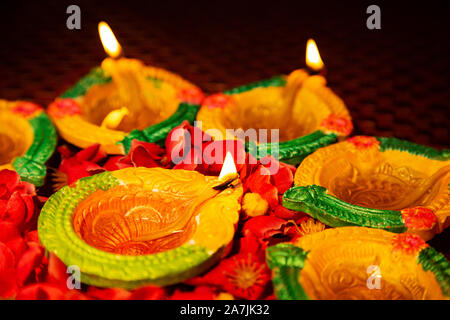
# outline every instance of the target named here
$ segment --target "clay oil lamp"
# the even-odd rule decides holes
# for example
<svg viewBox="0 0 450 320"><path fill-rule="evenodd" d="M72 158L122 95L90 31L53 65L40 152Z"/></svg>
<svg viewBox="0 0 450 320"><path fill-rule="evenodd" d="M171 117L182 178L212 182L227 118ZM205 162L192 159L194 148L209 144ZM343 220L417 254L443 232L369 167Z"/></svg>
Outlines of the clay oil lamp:
<svg viewBox="0 0 450 320"><path fill-rule="evenodd" d="M357 136L342 142L320 149L306 158L297 169L294 181L296 186L284 193L283 206L290 209L305 212L329 226L335 227L350 226L359 226L384 229L395 233L408 232L419 234L426 241L432 238L434 234L442 232L449 225L450 205L450 150L439 150L394 138Z"/></svg>
<svg viewBox="0 0 450 320"><path fill-rule="evenodd" d="M359 227L330 228L320 232L306 235L300 238L293 244L279 244L268 248L266 252L268 264L272 270L275 293L278 299L293 300L313 299L322 300L345 300L349 299L368 300L421 300L448 299L450 295L450 279L448 273L450 265L446 258L431 247L417 235L406 233L395 234L383 230Z"/></svg>
<svg viewBox="0 0 450 320"><path fill-rule="evenodd" d="M80 180L74 185L64 187L50 198L45 205L39 218L38 227L40 240L47 249L55 254L67 265L76 265L80 267L82 282L98 286L119 286L125 288L133 288L144 284L167 285L176 283L197 275L208 268L224 255L230 248L239 216L241 198L243 191L231 154L227 154L220 177L202 175L195 171L161 169L163 168L129 168L111 172L106 172Z"/></svg>
<svg viewBox="0 0 450 320"><path fill-rule="evenodd" d="M7 169L16 171L20 176L23 181L29 182L37 186L43 186L47 170L45 164L54 152L56 145L56 132L54 127L42 108L34 103L22 101L12 101L0 100L0 170Z"/></svg>
<svg viewBox="0 0 450 320"><path fill-rule="evenodd" d="M310 40L307 46L306 61L308 68L296 70L287 76L282 75L270 79L236 88L206 97L197 116L197 120L202 121L203 130L218 130L220 136L230 138L227 129L243 129L241 131L267 129L279 129L279 136L275 140L268 131L268 137L264 139L249 139L254 148L248 147L249 151L257 158L261 158L266 155L260 150L267 150L267 154L279 147L279 159L285 163L298 164L309 154L321 147L328 145L349 134L353 128L350 115L344 103L326 84L326 79L318 73L324 66L314 41ZM218 137L211 131L211 135L217 139Z"/></svg>
<svg viewBox="0 0 450 320"><path fill-rule="evenodd" d="M106 23L102 22L99 25L99 32L103 46L110 57L105 59L99 67L95 68L49 106L49 113L59 132L64 139L82 149L99 142L109 154L124 154L128 152L133 139L150 142L162 143L172 128L178 125L184 120L194 121L199 105L203 97L201 90L181 77L163 69L146 66L139 60L124 58L122 48L109 27Z"/></svg>

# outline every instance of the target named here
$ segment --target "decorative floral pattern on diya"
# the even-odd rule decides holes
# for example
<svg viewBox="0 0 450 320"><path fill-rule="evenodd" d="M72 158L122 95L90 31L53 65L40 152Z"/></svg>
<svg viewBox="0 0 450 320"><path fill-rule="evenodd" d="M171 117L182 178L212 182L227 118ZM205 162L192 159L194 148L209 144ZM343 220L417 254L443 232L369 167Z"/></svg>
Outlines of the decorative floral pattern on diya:
<svg viewBox="0 0 450 320"><path fill-rule="evenodd" d="M249 129L259 130L267 128L267 139L258 138L247 145L249 152L255 156L278 153L281 161L293 164L298 164L309 154L321 147L328 145L350 134L353 128L350 116L342 100L327 87L325 77L318 75L309 75L305 70L296 70L288 76L281 76L229 90L206 98L203 103L197 116L197 120L202 121L202 130L219 130L221 136L228 138L227 129L241 129L245 132ZM273 140L270 129L279 129L279 143ZM213 131L208 134L218 138Z"/></svg>
<svg viewBox="0 0 450 320"><path fill-rule="evenodd" d="M99 142L109 154L124 154L128 152L133 139L150 142L162 143L172 128L180 124L183 120L194 121L200 103L203 98L203 93L197 87L178 76L162 69L145 66L138 60L126 59L113 60L108 58L103 61L101 67L94 69L49 106L48 112L62 137L69 142L79 147L84 148Z"/></svg>
<svg viewBox="0 0 450 320"><path fill-rule="evenodd" d="M329 226L338 227L353 225L383 229L394 232L410 232L419 234L423 239L428 240L449 226L450 204L450 150L439 151L432 148L393 138L381 138L357 136L346 141L320 149L305 159L296 171L295 178L295 185L284 194L283 205L288 209L306 212Z"/></svg>
<svg viewBox="0 0 450 320"><path fill-rule="evenodd" d="M37 186L43 185L46 174L46 168L45 163L50 158L54 151L56 146L56 132L50 120L41 107L34 103L22 101L12 101L0 100L0 170L5 169L15 170L20 176L23 181L30 182Z"/></svg>
<svg viewBox="0 0 450 320"><path fill-rule="evenodd" d="M50 198L42 210L38 224L39 237L44 246L51 252L55 253L66 265L78 265L82 273L81 282L99 286L117 286L127 288L132 288L145 284L167 285L177 283L197 275L208 268L225 254L233 238L240 211L240 200L243 190L239 180L232 179L226 174L224 180L192 171L155 168L127 168L118 171L102 173L91 177L81 179L73 185L64 187Z"/></svg>
<svg viewBox="0 0 450 320"><path fill-rule="evenodd" d="M277 298L293 300L304 299L372 299L379 300L402 299L447 299L450 295L450 265L444 256L430 247L417 235L408 233L396 234L382 230L358 227L346 227L330 229L301 237L293 244L280 244L270 247L266 251L268 264L272 271L274 288Z"/></svg>

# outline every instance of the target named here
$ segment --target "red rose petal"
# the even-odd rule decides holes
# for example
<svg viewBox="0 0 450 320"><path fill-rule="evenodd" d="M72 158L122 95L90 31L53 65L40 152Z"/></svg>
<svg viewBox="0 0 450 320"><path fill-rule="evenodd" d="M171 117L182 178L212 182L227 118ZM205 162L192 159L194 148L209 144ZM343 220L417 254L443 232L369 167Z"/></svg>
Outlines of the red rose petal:
<svg viewBox="0 0 450 320"><path fill-rule="evenodd" d="M248 176L249 177L245 180L244 185L252 192L258 193L261 194L263 190L262 191L262 186L266 184L270 184L270 174L267 168L266 168L262 166L258 166L254 172Z"/></svg>
<svg viewBox="0 0 450 320"><path fill-rule="evenodd" d="M27 246L25 241L24 239L20 237L16 237L16 238L10 240L4 243L11 249L17 259L22 256L25 251L27 250Z"/></svg>
<svg viewBox="0 0 450 320"><path fill-rule="evenodd" d="M80 161L87 161L96 163L106 158L107 154L103 149L100 144L94 144L82 150L75 155L76 159Z"/></svg>
<svg viewBox="0 0 450 320"><path fill-rule="evenodd" d="M37 230L33 230L26 233L24 238L27 243L34 243L38 245L40 245L39 236L38 237L38 232Z"/></svg>
<svg viewBox="0 0 450 320"><path fill-rule="evenodd" d="M68 146L64 145L58 147L57 150L61 155L62 158L69 158L74 156L75 154Z"/></svg>
<svg viewBox="0 0 450 320"><path fill-rule="evenodd" d="M264 200L265 199L268 203L270 208L272 209L276 208L279 204L278 199L278 191L276 187L269 183L265 184L263 184L258 188L259 190L258 192Z"/></svg>
<svg viewBox="0 0 450 320"><path fill-rule="evenodd" d="M131 144L130 153L131 155L136 148L140 147L145 149L150 157L155 160L160 160L166 151L158 145L154 143L145 142L136 140L133 140Z"/></svg>
<svg viewBox="0 0 450 320"><path fill-rule="evenodd" d="M15 258L14 254L11 249L4 244L5 243L0 242L0 297L7 298L12 297L15 293L17 289L16 277L15 266Z"/></svg>
<svg viewBox="0 0 450 320"><path fill-rule="evenodd" d="M108 288L104 289L98 288L92 286L90 287L89 287L87 291L87 295L92 298L102 300L126 300L130 298L132 294L128 291L124 289L118 288Z"/></svg>
<svg viewBox="0 0 450 320"><path fill-rule="evenodd" d="M199 286L194 289L194 291L188 292L179 290L181 289L176 289L172 296L171 295L170 300L214 300L215 295L213 290L210 287L206 286Z"/></svg>
<svg viewBox="0 0 450 320"><path fill-rule="evenodd" d="M119 156L113 156L109 158L105 164L104 167L107 171L113 171L130 167L134 166L130 163L132 162L125 161L128 160L128 158L127 157ZM125 159L127 160L124 161L124 158Z"/></svg>
<svg viewBox="0 0 450 320"><path fill-rule="evenodd" d="M21 226L27 214L27 208L25 203L20 193L16 191L15 191L8 202L6 210L6 215L4 216L4 220L7 221L11 222L18 226Z"/></svg>
<svg viewBox="0 0 450 320"><path fill-rule="evenodd" d="M74 290L69 290L64 293L64 300L92 300L92 299L78 290Z"/></svg>
<svg viewBox="0 0 450 320"><path fill-rule="evenodd" d="M184 155L184 150L187 145L191 145L191 137L189 133L186 128L189 124L187 121L183 121L181 125L176 127L171 130L167 137L165 141L166 155L169 161L174 160L171 158L182 158Z"/></svg>
<svg viewBox="0 0 450 320"><path fill-rule="evenodd" d="M243 234L245 235L250 234L254 235L257 239L264 239L271 236L275 233L282 233L281 229L288 223L284 220L273 216L258 216L249 220L244 224L243 229Z"/></svg>
<svg viewBox="0 0 450 320"><path fill-rule="evenodd" d="M16 300L64 300L64 294L63 290L59 287L55 285L46 283L36 283L25 287L19 291L16 297Z"/></svg>
<svg viewBox="0 0 450 320"><path fill-rule="evenodd" d="M33 274L33 273L40 265L44 260L45 256L44 255L44 249L36 244L31 244L28 249L19 259L17 263L16 270L17 271L18 283L22 286Z"/></svg>
<svg viewBox="0 0 450 320"><path fill-rule="evenodd" d="M4 242L4 243L15 238L20 237L20 233L15 223L8 221L0 221L0 242Z"/></svg>
<svg viewBox="0 0 450 320"><path fill-rule="evenodd" d="M0 185L0 200L7 200L9 196L9 192L7 187L4 185Z"/></svg>
<svg viewBox="0 0 450 320"><path fill-rule="evenodd" d="M68 278L67 268L65 264L55 255L52 253L50 253L48 261L47 277L46 278L47 282L55 284L61 286L66 286L67 284L66 282Z"/></svg>
<svg viewBox="0 0 450 320"><path fill-rule="evenodd" d="M153 286L145 286L138 289L134 290L129 298L131 300L162 300L166 298L166 293L164 289L159 287Z"/></svg>
<svg viewBox="0 0 450 320"><path fill-rule="evenodd" d="M286 166L281 165L279 168L278 172L274 175L272 177L274 183L277 188L279 193L283 194L285 192L292 186L294 179L293 173L292 173L291 169Z"/></svg>
<svg viewBox="0 0 450 320"><path fill-rule="evenodd" d="M26 209L26 213L24 221L24 223L28 223L33 217L35 213L35 199L33 196L26 194L24 195L22 195L22 199L25 205Z"/></svg>
<svg viewBox="0 0 450 320"><path fill-rule="evenodd" d="M258 239L253 233L247 232L240 240L240 248L239 252L242 253L250 253L257 254L262 253L263 255L266 248L266 245L262 245L258 240Z"/></svg>
<svg viewBox="0 0 450 320"><path fill-rule="evenodd" d="M151 156L144 146L140 145L139 144L131 153L130 151L131 159L131 163L136 167L144 167L149 168L158 167L159 165Z"/></svg>
<svg viewBox="0 0 450 320"><path fill-rule="evenodd" d="M0 171L0 185L4 185L11 194L17 186L18 186L20 182L20 178L17 172L5 169Z"/></svg>
<svg viewBox="0 0 450 320"><path fill-rule="evenodd" d="M4 243L0 242L0 274L10 269L14 269L16 260L14 255L10 248L7 247Z"/></svg>
<svg viewBox="0 0 450 320"><path fill-rule="evenodd" d="M94 163L86 161L81 162L71 161L75 158L71 158L63 161L68 161L65 164L65 171L61 170L62 168L59 169L67 174L67 180L69 185L71 185L75 182L82 178L86 177L105 171L105 169L98 165ZM69 165L69 161L72 162L72 165ZM62 162L61 166L64 164Z"/></svg>
<svg viewBox="0 0 450 320"><path fill-rule="evenodd" d="M303 212L299 212L287 209L280 204L275 209L272 213L275 216L282 219L287 220L297 220L301 218L307 218L308 216L307 214Z"/></svg>

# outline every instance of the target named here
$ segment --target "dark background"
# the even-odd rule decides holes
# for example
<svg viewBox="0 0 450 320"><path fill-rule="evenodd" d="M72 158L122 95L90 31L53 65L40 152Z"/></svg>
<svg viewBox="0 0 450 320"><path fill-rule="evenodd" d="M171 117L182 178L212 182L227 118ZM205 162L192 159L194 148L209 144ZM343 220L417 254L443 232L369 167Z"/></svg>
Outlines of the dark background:
<svg viewBox="0 0 450 320"><path fill-rule="evenodd" d="M107 21L123 46L126 56L140 59L147 63L176 72L211 93L290 71L304 66L306 40L310 37L315 39L327 68L329 85L345 100L353 118L357 134L393 136L436 147L449 147L450 69L449 55L450 23L450 10L447 1L327 1L314 0L308 1L162 1L2 1L0 3L0 97L6 99L31 99L45 106L106 57L97 33L97 23L101 20ZM382 30L368 30L366 26L366 7L371 4L378 4L381 8ZM66 7L74 3L81 7L82 30L66 29Z"/></svg>
<svg viewBox="0 0 450 320"><path fill-rule="evenodd" d="M101 19L108 22L122 45L126 56L141 59L146 63L176 72L210 93L285 73L304 66L306 40L311 37L315 39L327 68L327 78L332 89L346 102L354 121L356 134L392 136L440 148L449 148L450 72L450 8L446 1L300 1L162 1L0 1L0 99L29 99L46 106L93 67L99 65L105 56L97 32L97 24ZM382 30L367 30L366 25L366 9L371 3L381 6ZM66 25L66 9L71 3L81 6L81 30L67 30ZM447 232L433 240L445 252L449 236Z"/></svg>

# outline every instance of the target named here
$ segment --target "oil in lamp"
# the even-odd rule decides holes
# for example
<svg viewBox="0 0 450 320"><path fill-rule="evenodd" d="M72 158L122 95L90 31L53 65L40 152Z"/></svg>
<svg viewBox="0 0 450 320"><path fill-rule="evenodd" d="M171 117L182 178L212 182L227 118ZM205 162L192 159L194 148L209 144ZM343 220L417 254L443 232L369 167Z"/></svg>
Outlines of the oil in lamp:
<svg viewBox="0 0 450 320"><path fill-rule="evenodd" d="M198 110L200 102L203 98L201 90L179 76L162 69L144 65L141 61L123 57L123 50L109 26L104 22L99 22L99 33L103 46L109 57L103 60L101 66L94 69L49 106L48 112L62 137L69 142L79 147L84 148L96 143L100 143L108 154L124 154L128 152L133 139L150 142L162 143L170 130L185 120L193 121Z"/></svg>
<svg viewBox="0 0 450 320"><path fill-rule="evenodd" d="M7 169L16 171L23 181L29 182L37 186L43 186L46 174L46 168L45 164L55 150L57 137L55 129L42 108L36 104L24 101L12 101L0 100L0 170Z"/></svg>
<svg viewBox="0 0 450 320"><path fill-rule="evenodd" d="M324 69L324 65L314 41L310 40L307 47L306 60L308 68L296 70L287 76L280 76L232 89L205 98L196 119L202 122L202 128L209 132L217 129L220 133L220 137L211 133L215 138L228 137L227 129L241 129L245 131L252 129L279 129L279 141L273 141L269 138L265 141L252 141L249 145L249 152L257 158L261 154L260 150L274 150L279 148L279 159L284 162L294 164L300 163L306 156L319 148L330 144L350 134L353 127L349 113L343 101L326 86L326 81L323 76L310 71L313 70L317 73Z"/></svg>
<svg viewBox="0 0 450 320"><path fill-rule="evenodd" d="M59 257L67 265L76 265L80 267L82 282L98 286L117 286L125 288L133 288L144 284L167 285L177 283L197 275L211 266L227 252L232 241L239 216L241 198L243 191L231 154L227 154L220 177L206 176L194 171L153 168L128 168L112 172L106 172L79 180L74 185L64 187L49 199L42 210L38 223L39 237L44 246Z"/></svg>
<svg viewBox="0 0 450 320"><path fill-rule="evenodd" d="M448 274L450 265L446 258L431 247L417 235L406 233L395 234L383 230L360 227L346 227L329 229L301 237L293 244L279 244L268 248L266 252L267 262L272 271L275 294L278 299L287 300L348 300L445 300L450 296L450 280Z"/></svg>
<svg viewBox="0 0 450 320"><path fill-rule="evenodd" d="M395 138L356 136L345 141L320 149L306 158L297 169L294 181L296 186L288 190L283 196L283 205L288 209L305 212L331 227L356 226L384 229L395 233L408 232L417 234L427 241L450 225L450 150L438 150Z"/></svg>

